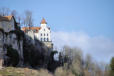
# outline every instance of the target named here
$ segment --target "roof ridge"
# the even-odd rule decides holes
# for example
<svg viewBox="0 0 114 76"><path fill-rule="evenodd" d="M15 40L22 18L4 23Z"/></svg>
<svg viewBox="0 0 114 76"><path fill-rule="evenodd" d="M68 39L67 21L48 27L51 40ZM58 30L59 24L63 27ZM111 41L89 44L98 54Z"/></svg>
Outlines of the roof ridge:
<svg viewBox="0 0 114 76"><path fill-rule="evenodd" d="M9 16L0 16L0 21L10 21L11 20L13 16L11 15Z"/></svg>

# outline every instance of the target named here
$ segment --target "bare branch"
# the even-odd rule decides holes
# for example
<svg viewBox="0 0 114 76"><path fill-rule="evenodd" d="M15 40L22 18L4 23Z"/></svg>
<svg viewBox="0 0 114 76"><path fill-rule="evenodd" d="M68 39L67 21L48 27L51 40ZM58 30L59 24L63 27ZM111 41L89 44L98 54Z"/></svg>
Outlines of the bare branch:
<svg viewBox="0 0 114 76"><path fill-rule="evenodd" d="M25 13L24 24L29 27L32 27L33 26L33 22L32 13L31 11L25 11Z"/></svg>
<svg viewBox="0 0 114 76"><path fill-rule="evenodd" d="M4 8L0 8L0 16L6 16L10 15L10 11L11 12L9 8L2 7Z"/></svg>

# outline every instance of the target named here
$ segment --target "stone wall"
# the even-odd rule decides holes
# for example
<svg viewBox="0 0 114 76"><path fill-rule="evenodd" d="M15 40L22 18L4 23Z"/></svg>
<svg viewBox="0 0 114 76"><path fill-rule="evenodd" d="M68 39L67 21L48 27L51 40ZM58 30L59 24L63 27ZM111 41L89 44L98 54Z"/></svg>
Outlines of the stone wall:
<svg viewBox="0 0 114 76"><path fill-rule="evenodd" d="M50 41L46 41L48 42L43 42L46 46L52 50L53 50L53 43Z"/></svg>
<svg viewBox="0 0 114 76"><path fill-rule="evenodd" d="M11 21L1 21L0 24L0 29L2 29L6 32L10 32L10 31L15 29L14 24L14 19L11 19Z"/></svg>

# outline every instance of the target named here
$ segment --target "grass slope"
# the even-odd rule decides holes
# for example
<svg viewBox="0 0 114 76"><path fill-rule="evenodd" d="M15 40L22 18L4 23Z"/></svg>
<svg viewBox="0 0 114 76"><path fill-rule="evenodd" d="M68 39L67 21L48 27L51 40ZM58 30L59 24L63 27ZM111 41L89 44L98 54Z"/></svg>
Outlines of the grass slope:
<svg viewBox="0 0 114 76"><path fill-rule="evenodd" d="M37 70L25 68L17 68L11 67L7 67L0 70L0 76L54 76L47 71L48 70L43 69Z"/></svg>

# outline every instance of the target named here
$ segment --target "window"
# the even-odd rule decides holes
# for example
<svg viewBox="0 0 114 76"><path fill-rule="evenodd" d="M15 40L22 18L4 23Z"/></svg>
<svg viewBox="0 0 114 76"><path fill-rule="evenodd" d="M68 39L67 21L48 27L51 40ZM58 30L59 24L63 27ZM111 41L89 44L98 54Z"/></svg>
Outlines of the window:
<svg viewBox="0 0 114 76"><path fill-rule="evenodd" d="M45 37L44 40L45 42Z"/></svg>
<svg viewBox="0 0 114 76"><path fill-rule="evenodd" d="M45 29L44 30L45 32Z"/></svg>
<svg viewBox="0 0 114 76"><path fill-rule="evenodd" d="M42 42L42 37L41 40Z"/></svg>
<svg viewBox="0 0 114 76"><path fill-rule="evenodd" d="M47 35L48 37L48 34Z"/></svg>
<svg viewBox="0 0 114 76"><path fill-rule="evenodd" d="M42 32L41 35L42 37Z"/></svg>
<svg viewBox="0 0 114 76"><path fill-rule="evenodd" d="M45 34L44 35L45 37Z"/></svg>
<svg viewBox="0 0 114 76"><path fill-rule="evenodd" d="M49 40L47 37L47 42Z"/></svg>
<svg viewBox="0 0 114 76"><path fill-rule="evenodd" d="M33 30L34 34L36 31L37 30Z"/></svg>

